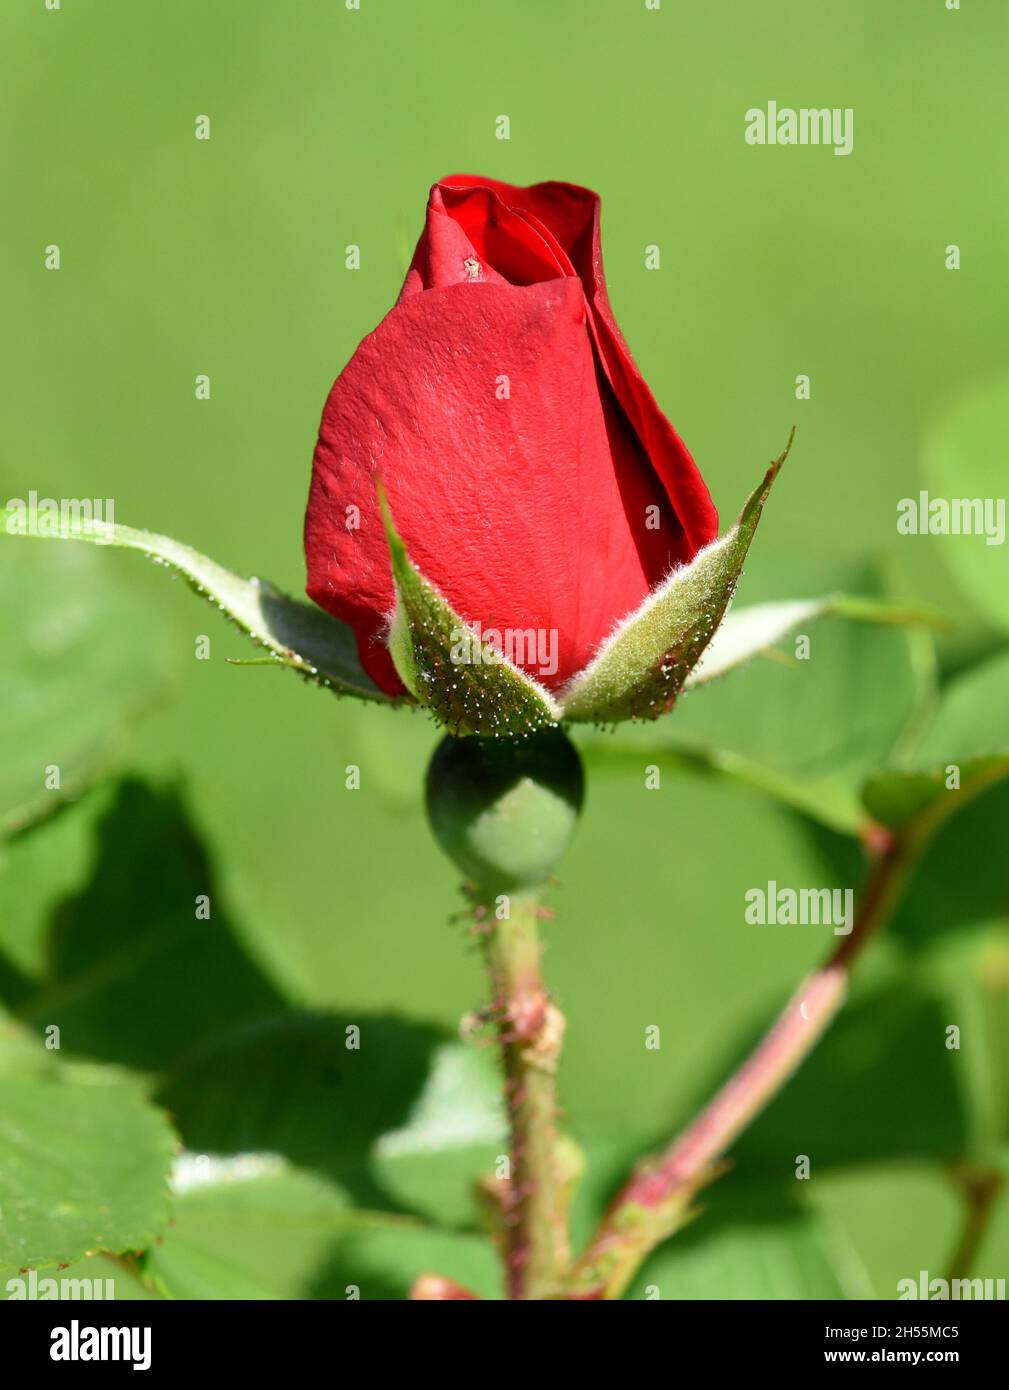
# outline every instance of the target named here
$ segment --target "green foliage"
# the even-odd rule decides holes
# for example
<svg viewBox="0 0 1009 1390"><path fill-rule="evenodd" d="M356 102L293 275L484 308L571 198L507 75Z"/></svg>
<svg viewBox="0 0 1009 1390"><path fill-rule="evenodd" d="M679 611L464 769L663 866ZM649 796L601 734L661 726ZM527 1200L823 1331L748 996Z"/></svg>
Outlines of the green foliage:
<svg viewBox="0 0 1009 1390"><path fill-rule="evenodd" d="M0 703L5 746L0 765L0 838L23 828L83 791L121 752L124 738L139 716L164 697L170 677L178 674L178 661L173 662L173 633L152 621L148 604L94 553L71 544L42 548L19 546L5 539L0 546L0 586L5 602L3 661L0 665Z"/></svg>
<svg viewBox="0 0 1009 1390"><path fill-rule="evenodd" d="M817 598L754 604L728 611L697 664L685 681L685 689L707 683L744 664L756 656L772 651L777 643L788 634L826 614L830 614L867 622L910 626L916 624L944 626L942 619L923 610L862 596L834 594Z"/></svg>
<svg viewBox="0 0 1009 1390"><path fill-rule="evenodd" d="M238 947L227 907L218 892L204 847L188 821L177 793L127 779L80 809L92 813L89 869L86 881L35 916L34 936L21 939L22 977L8 986L8 1002L15 1004L19 1016L39 1029L54 1019L60 1024L65 1047L94 1058L147 1070L164 1068L220 1030L284 1005L282 996ZM27 844L12 846L6 872L15 879L23 856L44 874L60 849L60 837L52 833L49 856L32 854ZM58 826L44 827L47 838ZM201 916L205 899L209 918Z"/></svg>
<svg viewBox="0 0 1009 1390"><path fill-rule="evenodd" d="M923 483L931 498L946 501L964 499L982 508L988 500L988 523L995 523L989 538L983 530L984 510L977 514L983 528L971 535L952 535L939 542L934 548L981 613L1004 630L1009 628L1009 547L1005 536L1006 470L1004 451L1000 446L1009 432L1009 377L1003 375L965 389L943 407L931 423L924 444ZM1000 502L1002 508L1000 541L996 515L991 509Z"/></svg>
<svg viewBox="0 0 1009 1390"><path fill-rule="evenodd" d="M798 610L807 645L801 657L774 648L779 660L760 659L726 673L717 680L701 681L681 697L672 716L655 724L581 736L590 758L641 767L652 761L671 768L684 761L749 783L835 829L853 832L864 817L859 791L867 775L885 761L930 696L933 677L930 639L923 630L903 630L897 625L841 621L821 616L822 600L775 605L776 616L787 618L789 627ZM743 622L751 609L737 610Z"/></svg>
<svg viewBox="0 0 1009 1390"><path fill-rule="evenodd" d="M961 1055L946 1047L945 1025L956 1015L947 982L916 978L903 960L869 988L859 988L807 1063L736 1144L733 1154L741 1172L781 1180L790 1176L798 1154L808 1154L818 1176L827 1167L888 1163L911 1158L942 1163L963 1155L968 1137L970 1098Z"/></svg>
<svg viewBox="0 0 1009 1390"><path fill-rule="evenodd" d="M97 1249L114 1253L146 1249L161 1235L169 1216L167 1173L175 1138L165 1116L144 1100L137 1084L99 1067L59 1065L40 1041L0 1036L0 1273L70 1263Z"/></svg>
<svg viewBox="0 0 1009 1390"><path fill-rule="evenodd" d="M0 991L21 1026L8 1049L16 1079L0 1078L17 1147L34 1161L8 1165L7 1202L30 1214L17 1236L17 1260L42 1268L69 1261L80 1276L97 1267L87 1252L143 1249L141 1279L120 1270L119 1296L404 1297L416 1275L429 1268L496 1297L496 1258L479 1228L472 1190L505 1145L493 1055L450 1040L445 1029L367 1010L308 1012L251 950L178 790L131 778L95 789L79 805L13 839L0 863L0 887L18 910L0 951ZM809 1152L817 1175L916 1160L945 1165L964 1155L997 1156L1005 1124L999 978L989 944L974 967L984 1039L962 1054L942 1044L964 974L963 964L930 973L918 945L912 985L902 956L855 999L809 1063L736 1146L734 1161L753 1189L742 1203L734 1186L712 1188L701 1219L644 1270L627 1296L694 1297L729 1289L727 1296L851 1297L868 1286L842 1231L821 1213L815 1180L799 1207L777 1196L797 1153ZM817 656L801 677L829 681L832 642L841 666L853 648L878 676L881 660L895 663L882 688L903 690L906 708L880 721L878 747L887 749L916 709L905 758L915 764L948 749L975 753L998 746L1006 661L993 660L951 682L929 724L912 635L835 622L817 631ZM659 1126L655 1111L614 1138L606 1126L586 1138L592 1169L576 1205L576 1228L583 1239L631 1156L650 1146L726 1074L733 1056L716 1050ZM81 1185L54 1217L43 1163L29 1146L56 1142L45 1129L55 1118L80 1139ZM606 824L638 813L613 799L631 764L606 758L594 772ZM836 858L842 883L855 873L838 840L808 822L808 874ZM66 1061L24 1068L25 1042L58 1018ZM690 697L695 703L753 679L796 679L796 669L762 661ZM163 1181L173 1141L163 1114L170 1114L188 1154L170 1204ZM162 1109L153 1109L124 1068L134 1070ZM991 816L971 831L974 840L1004 823ZM579 1038L578 1012L569 983L563 990ZM105 1184L117 1192L114 1212L100 1199ZM125 1146L137 1159L125 1177L120 1168ZM125 1136L115 1153L105 1144L105 1131ZM759 1026L774 1005L746 1011ZM209 919L194 910L204 897L212 904ZM571 933L584 913L571 902ZM745 795L725 785L730 804ZM696 783L693 817L704 802Z"/></svg>
<svg viewBox="0 0 1009 1390"><path fill-rule="evenodd" d="M728 1191L713 1220L696 1222L649 1260L626 1293L629 1299L688 1300L807 1300L872 1298L877 1296L858 1255L841 1227L798 1201L787 1186L767 1185L762 1188Z"/></svg>
<svg viewBox="0 0 1009 1390"><path fill-rule="evenodd" d="M472 1226L474 1218L473 1179L492 1171L497 1157L507 1149L507 1134L500 1092L500 1073L495 1049L444 1041L430 1055L430 1069L403 1126L381 1133L372 1149L372 1170L378 1183L399 1204L447 1227Z"/></svg>
<svg viewBox="0 0 1009 1390"><path fill-rule="evenodd" d="M228 620L270 654L267 658L334 692L382 702L388 699L362 670L351 630L313 605L293 599L275 589L268 581L255 578L245 580L191 547L169 537L122 525L96 523L92 530L69 526L43 534L41 538L59 541L73 540L136 550L184 577L198 595L213 603Z"/></svg>
<svg viewBox="0 0 1009 1390"><path fill-rule="evenodd" d="M980 791L1009 775L1009 653L1005 653L956 678L944 692L933 720L899 766L874 774L863 789L866 808L877 821L894 829L906 828L919 819L950 816Z"/></svg>
<svg viewBox="0 0 1009 1390"><path fill-rule="evenodd" d="M708 8L683 6L678 23L599 0L535 5L536 45L524 24L498 26L492 48L474 48L472 3L377 5L363 27L334 6L150 6L149 44L138 46L131 0L107 0L57 17L38 6L3 6L0 97L19 158L6 167L5 432L1 493L114 496L119 509L297 591L304 580L299 536L314 423L329 383L394 299L419 226L424 180L458 165L505 178L572 177L600 188L610 293L629 343L727 515L749 486L754 444L798 423L801 453L745 567L739 604L865 591L843 574L804 588L795 576L810 551L847 563L882 557L891 599L928 599L956 620L933 665L929 637L810 617L811 661L758 660L680 698L670 720L579 742L590 758L588 804L553 897L545 968L569 1020L560 1092L591 1161L576 1207L581 1240L636 1153L683 1122L829 942L812 928L748 928L740 916L744 890L767 880L857 887L865 861L854 839L867 779L924 776L928 797L945 759L990 753L959 736L920 764L932 701L1004 650L1006 549L963 537L897 537L896 501L923 488L948 497L1004 494L1004 384L972 386L1005 366L1005 302L990 272L1001 263L1009 200L1000 147L1009 8L989 5L970 27L932 7L822 6L735 7L733 41L712 66ZM446 925L456 883L421 822L421 776L438 734L422 715L327 699L214 658L196 668L175 623L202 630L207 613L131 557L0 538L1 820L5 834L63 807L0 845L0 1000L32 1030L62 1022L65 1088L95 1107L80 1144L100 1166L92 1192L138 1195L117 1233L74 1210L48 1226L40 1267L109 1239L145 1242L147 1287L119 1258L78 1260L66 1273L115 1272L118 1296L195 1293L399 1297L430 1267L493 1296L498 1269L465 1192L497 1147L482 1093L451 1042L461 1014L483 1000L482 973L461 927ZM629 1296L824 1296L872 1289L892 1298L899 1276L943 1269L963 1223L946 1156L1005 1151L1007 786L955 801L838 1027L735 1154L737 1175L761 1167L748 1187L731 1174L703 1195L703 1213L643 1270ZM912 158L906 119L880 120L850 161L821 150L753 150L741 138L756 75L786 88L798 71L843 87L858 110L894 112L892 76L912 43L919 82L958 101L916 104ZM179 1190L163 1225L163 1170L145 1198L118 1166L164 1124L125 1072L171 1106L189 1156L275 1146L280 1164L260 1178ZM631 148L686 123L690 137L667 142L675 176L644 183ZM179 111L179 81L214 93L213 140L198 146ZM978 1273L1000 1274L1009 1262L1009 1202L1003 1200L979 1254ZM510 71L511 142L490 140L487 93L501 67ZM179 648L187 663L176 703L135 729L133 716L161 701ZM40 770L54 760L72 796L39 798ZM480 1123L469 1137L444 1115L443 1087ZM957 230L950 231L930 168L948 170ZM452 127L421 89L435 61ZM1006 702L995 685L971 717L980 731ZM410 108L408 140L397 107L376 108L376 80ZM43 272L39 250L50 237L62 242L63 270ZM39 1175L61 1139L45 1111ZM122 73L146 94L124 122ZM943 269L945 238L962 242L963 270ZM661 242L662 272L644 270L642 243ZM796 1152L811 1152L810 1182L790 1177ZM373 111L367 139L333 139ZM346 242L362 245L362 271L344 271ZM197 923L191 899L206 888L213 915ZM193 374L207 371L213 397L194 401ZM362 1027L361 1053L341 1049L348 1025ZM92 785L113 760L129 781ZM599 91L634 92L633 102L593 102ZM46 83L22 56L45 49ZM795 400L797 372L811 375L811 399ZM649 763L662 766L662 790L644 788ZM642 1046L650 1024L662 1026L661 1050ZM361 767L361 790L345 790L347 764ZM947 1024L961 1025L961 1050L945 1047ZM375 1069L377 1099L353 1065Z"/></svg>
<svg viewBox="0 0 1009 1390"><path fill-rule="evenodd" d="M145 1273L166 1296L178 1298L296 1299L404 1299L419 1272L430 1266L491 1298L499 1294L496 1259L485 1239L443 1232L402 1216L350 1209L335 1190L313 1178L282 1168L273 1175L250 1180L212 1183L181 1195L176 1204L176 1221L166 1239L151 1251L145 1263Z"/></svg>

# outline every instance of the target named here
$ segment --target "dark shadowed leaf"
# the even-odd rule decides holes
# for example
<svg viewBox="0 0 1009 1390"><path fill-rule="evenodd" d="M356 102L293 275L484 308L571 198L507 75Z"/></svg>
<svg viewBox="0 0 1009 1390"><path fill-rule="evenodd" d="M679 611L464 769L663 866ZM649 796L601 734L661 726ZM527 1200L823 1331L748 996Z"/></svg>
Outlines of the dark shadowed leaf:
<svg viewBox="0 0 1009 1390"><path fill-rule="evenodd" d="M332 1177L371 1205L387 1204L368 1168L373 1144L381 1135L406 1123L427 1079L432 1052L445 1040L440 1030L393 1017L317 1015L287 1013L256 1020L193 1055L168 1080L158 1099L171 1111L188 1148L218 1154L250 1151L279 1153L298 1166Z"/></svg>
<svg viewBox="0 0 1009 1390"><path fill-rule="evenodd" d="M164 1068L241 1020L284 1007L282 998L244 952L206 853L177 792L129 780L97 793L85 879L66 896L34 908L34 940L18 939L15 954L7 955L8 926L0 927L0 962L7 960L7 977L0 963L0 989L18 1016L37 1028L54 1021L61 1025L63 1050L147 1070ZM68 842L56 822L33 833L45 840L11 846L9 871L13 876L23 854L35 875L47 876L45 853L61 856ZM0 868L0 887L7 874Z"/></svg>

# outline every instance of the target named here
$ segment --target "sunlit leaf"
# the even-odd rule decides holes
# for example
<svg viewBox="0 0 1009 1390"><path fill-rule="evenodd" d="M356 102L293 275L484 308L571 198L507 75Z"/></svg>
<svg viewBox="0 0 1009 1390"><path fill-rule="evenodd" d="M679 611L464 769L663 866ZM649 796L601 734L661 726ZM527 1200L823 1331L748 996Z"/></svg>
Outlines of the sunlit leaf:
<svg viewBox="0 0 1009 1390"><path fill-rule="evenodd" d="M875 820L896 830L926 816L947 817L986 787L1009 775L1009 654L1002 654L956 678L944 692L935 719L901 766L877 772L868 779L863 794L866 808Z"/></svg>
<svg viewBox="0 0 1009 1390"><path fill-rule="evenodd" d="M32 1268L69 1263L94 1250L115 1253L146 1248L161 1234L169 1217L167 1174L176 1139L165 1115L144 1099L139 1088L106 1067L63 1066L37 1059L44 1046L40 1037L31 1049L22 1041L0 1040L0 1267Z"/></svg>
<svg viewBox="0 0 1009 1390"><path fill-rule="evenodd" d="M19 830L78 795L115 762L134 723L166 695L174 672L175 635L152 621L150 606L91 550L76 546L27 547L4 543L0 545L0 579L4 600L0 615L0 724L3 730L3 757L0 761L0 837Z"/></svg>
<svg viewBox="0 0 1009 1390"><path fill-rule="evenodd" d="M947 403L931 424L923 442L924 499L917 490L908 500L914 505L917 524L927 517L930 504L957 509L957 521L968 515L971 534L937 534L926 538L906 539L903 544L929 546L931 556L945 564L981 612L1004 629L1009 627L1009 546L1005 533L1006 478L1005 441L1009 433L1009 376L973 385ZM944 524L941 513L936 524Z"/></svg>
<svg viewBox="0 0 1009 1390"><path fill-rule="evenodd" d="M42 538L61 540L70 539L137 550L183 575L197 593L206 598L242 631L267 650L278 663L329 689L367 699L385 701L389 699L362 670L351 630L313 605L288 597L260 578L244 579L186 545L156 533L117 524L94 522L89 529L64 527Z"/></svg>

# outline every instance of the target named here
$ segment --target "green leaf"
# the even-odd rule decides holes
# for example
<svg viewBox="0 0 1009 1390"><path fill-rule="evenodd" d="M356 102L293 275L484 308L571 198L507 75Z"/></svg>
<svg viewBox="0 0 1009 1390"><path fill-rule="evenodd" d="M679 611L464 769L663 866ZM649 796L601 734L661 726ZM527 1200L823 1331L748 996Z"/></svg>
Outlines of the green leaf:
<svg viewBox="0 0 1009 1390"><path fill-rule="evenodd" d="M48 936L49 923L54 919L61 903L86 880L90 867L93 811L104 792L96 787L70 809L32 827L31 833L18 835L0 844L0 900L3 904L3 923L0 929L0 999L12 1008L47 971L51 946Z"/></svg>
<svg viewBox="0 0 1009 1390"><path fill-rule="evenodd" d="M446 1040L441 1030L389 1016L361 1012L356 1015L274 1014L241 1026L188 1057L167 1082L157 1098L173 1115L188 1148L212 1153L271 1152L336 1181L359 1201L374 1205L389 1204L369 1167L377 1138L404 1125L427 1081L432 1053Z"/></svg>
<svg viewBox="0 0 1009 1390"><path fill-rule="evenodd" d="M675 570L659 588L652 592L636 613L624 620L589 665L568 684L560 699L565 719L603 723L635 718L654 719L669 710L722 620L736 584L771 487L791 448L791 436L783 454L772 463L764 478L746 502L738 520L728 533L699 552L690 564Z"/></svg>
<svg viewBox="0 0 1009 1390"><path fill-rule="evenodd" d="M0 838L23 829L79 794L114 762L132 725L164 696L171 676L172 635L153 624L149 607L90 551L80 547L18 548L0 546L0 582L5 600L0 616L0 713L4 734L4 751L0 766Z"/></svg>
<svg viewBox="0 0 1009 1390"><path fill-rule="evenodd" d="M766 652L778 641L801 625L827 614L863 622L897 626L919 625L941 627L946 625L940 615L927 610L869 597L834 594L819 598L771 602L730 608L698 663L685 681L685 688L689 689L712 680Z"/></svg>
<svg viewBox="0 0 1009 1390"><path fill-rule="evenodd" d="M171 1228L162 1240L148 1249L143 1264L145 1278L166 1297L184 1299L257 1299L310 1297L313 1274L338 1234L346 1230L353 1213L344 1194L334 1184L291 1168L275 1156L252 1154L223 1158L185 1153L177 1166Z"/></svg>
<svg viewBox="0 0 1009 1390"><path fill-rule="evenodd" d="M97 1254L58 1269L44 1269L32 1276L30 1272L22 1273L15 1267L0 1268L0 1290L7 1289L6 1296L11 1299L18 1297L43 1299L123 1301L159 1301L161 1296L143 1281L138 1261L130 1257L126 1258ZM9 1286L10 1279L18 1279L20 1286L17 1294Z"/></svg>
<svg viewBox="0 0 1009 1390"><path fill-rule="evenodd" d="M473 1186L506 1148L496 1049L463 1045L431 1027L367 1013L356 1016L282 1015L261 1019L197 1053L172 1077L158 1098L172 1113L188 1147L215 1153L249 1151L278 1153L299 1167L323 1175L371 1206L392 1204L449 1225L473 1225L477 1218Z"/></svg>
<svg viewBox="0 0 1009 1390"><path fill-rule="evenodd" d="M492 1169L497 1155L508 1151L507 1129L500 1097L501 1079L495 1049L446 1042L433 1053L428 1078L404 1125L378 1137L373 1152L372 1170L382 1186L400 1205L424 1214L444 1225L471 1225L475 1214L473 1187L476 1180Z"/></svg>
<svg viewBox="0 0 1009 1390"><path fill-rule="evenodd" d="M457 735L505 736L520 735L555 725L561 714L550 693L480 638L454 611L412 562L395 527L381 484L377 485L397 595L395 616L389 638L389 648L401 679L420 704L430 709L440 723Z"/></svg>
<svg viewBox="0 0 1009 1390"><path fill-rule="evenodd" d="M703 1212L695 1222L657 1250L632 1282L624 1298L669 1301L698 1300L807 1300L872 1298L874 1292L861 1262L840 1226L798 1203L779 1185L733 1192L727 1187L713 1189L702 1198Z"/></svg>
<svg viewBox="0 0 1009 1390"><path fill-rule="evenodd" d="M925 438L923 465L924 480L930 496L951 502L961 499L1002 506L1002 540L989 544L986 534L922 536L905 538L902 544L929 546L932 554L943 561L981 613L1004 629L1009 627L1009 546L1004 535L1006 487L1005 441L1009 433L1009 375L971 387L953 399L933 422ZM917 505L918 495L910 499ZM988 519L997 522L994 513Z"/></svg>
<svg viewBox="0 0 1009 1390"><path fill-rule="evenodd" d="M96 522L87 530L68 526L43 537L47 539L70 539L137 550L181 574L198 595L205 597L242 631L270 652L277 663L334 692L377 701L389 700L362 670L352 630L314 606L291 598L276 589L267 581L256 578L245 580L190 547L168 537L122 525Z"/></svg>
<svg viewBox="0 0 1009 1390"><path fill-rule="evenodd" d="M734 1145L730 1157L742 1174L770 1179L794 1172L794 1155L808 1154L814 1178L825 1169L912 1158L943 1163L962 1154L970 1127L969 1098L964 1089L961 1056L946 1046L946 1025L959 1020L945 985L902 959L872 986L857 986L852 998L804 1064ZM730 1066L724 1066L711 1076L730 1074ZM738 1055L747 1055L749 1045L742 1046Z"/></svg>
<svg viewBox="0 0 1009 1390"><path fill-rule="evenodd" d="M129 780L93 790L88 802L11 843L0 870L0 894L12 890L19 917L0 932L0 993L20 1018L40 1030L53 1020L60 1024L63 1051L146 1070L166 1069L214 1036L251 1018L284 1007L284 999L243 949L239 929L179 793ZM72 852L82 877L57 902L35 901L17 885L31 873L58 887L63 865L53 862ZM86 847L68 833L80 821L87 831ZM210 917L197 913L203 898Z"/></svg>
<svg viewBox="0 0 1009 1390"><path fill-rule="evenodd" d="M977 924L1009 916L1009 877L1004 869L1009 855L1009 776L1004 776L966 801L944 788L937 809L953 811L934 827L935 833L910 880L888 928L888 934L917 948L950 936L960 937Z"/></svg>
<svg viewBox="0 0 1009 1390"><path fill-rule="evenodd" d="M862 794L867 811L876 821L892 829L901 829L925 817L947 817L985 788L1009 775L1009 653L1003 653L955 678L944 692L933 722L902 766L880 771L869 778ZM959 786L949 785L952 767L957 769Z"/></svg>
<svg viewBox="0 0 1009 1390"><path fill-rule="evenodd" d="M488 1240L438 1232L411 1218L350 1208L339 1189L315 1176L264 1160L265 1176L211 1181L181 1192L175 1203L173 1224L163 1241L148 1252L144 1270L156 1287L169 1297L201 1299L404 1299L418 1274L434 1270L492 1297L499 1295L497 1260ZM248 1156L255 1172L256 1156Z"/></svg>
<svg viewBox="0 0 1009 1390"><path fill-rule="evenodd" d="M969 1131L957 1158L998 1168L1009 1178L1009 902L1009 888L1003 883L1003 918L973 923L931 941L928 950L913 953L913 968L937 993L941 991L946 1000L944 1027L954 1023L959 1029L958 1048L950 1048L969 1120ZM1004 865L1006 833L1004 820L1000 840Z"/></svg>
<svg viewBox="0 0 1009 1390"><path fill-rule="evenodd" d="M138 1087L105 1068L55 1065L36 1043L0 1041L0 1267L30 1268L70 1263L95 1250L116 1253L147 1247L161 1234L169 1215L167 1176L175 1138L166 1117L143 1098Z"/></svg>
<svg viewBox="0 0 1009 1390"><path fill-rule="evenodd" d="M912 760L917 768L930 768L955 758L965 760L1009 754L1009 651L1005 651L961 674L944 689L934 720L914 750Z"/></svg>
<svg viewBox="0 0 1009 1390"><path fill-rule="evenodd" d="M821 622L810 639L808 660L753 662L721 679L685 691L670 719L608 732L586 731L578 742L594 762L634 763L643 775L646 765L682 762L740 780L846 834L854 834L865 819L860 793L866 777L890 758L892 750L932 697L933 666L932 643L927 633L864 622Z"/></svg>

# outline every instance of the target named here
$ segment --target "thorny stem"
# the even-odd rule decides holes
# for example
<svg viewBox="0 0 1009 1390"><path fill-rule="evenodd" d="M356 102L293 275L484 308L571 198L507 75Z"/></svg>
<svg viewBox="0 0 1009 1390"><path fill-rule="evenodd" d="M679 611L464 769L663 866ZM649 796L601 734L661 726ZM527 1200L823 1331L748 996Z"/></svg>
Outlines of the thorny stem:
<svg viewBox="0 0 1009 1390"><path fill-rule="evenodd" d="M872 936L889 915L922 848L934 828L930 823L898 838L884 834L863 890L853 928L822 966L803 982L763 1040L683 1133L663 1153L640 1163L610 1206L594 1236L565 1283L564 1297L576 1299L610 1299L619 1297L650 1250L689 1220L693 1196L724 1169L718 1160L735 1139L783 1085L814 1046L843 1003L851 969Z"/></svg>
<svg viewBox="0 0 1009 1390"><path fill-rule="evenodd" d="M508 1295L511 1299L540 1299L555 1291L568 1260L565 1178L558 1140L555 1074L562 1042L564 1017L550 1001L542 980L538 919L540 910L534 897L513 897L508 919L498 921L486 908L483 915L485 949L491 988L491 1012L497 1026L505 1076L505 1094L511 1140L510 1177L501 1198Z"/></svg>
<svg viewBox="0 0 1009 1390"><path fill-rule="evenodd" d="M724 1171L723 1154L808 1055L843 1003L852 969L871 938L887 920L923 850L955 806L975 797L1009 771L1001 760L978 774L956 799L935 801L897 834L870 823L864 837L873 862L862 890L853 928L818 970L805 980L756 1049L689 1126L662 1154L641 1161L611 1204L581 1257L569 1265L566 1208L580 1166L558 1133L554 1078L565 1020L549 1000L541 975L537 919L541 911L534 896L514 898L509 919L498 922L487 905L477 906L475 915L484 938L492 989L492 1006L503 1054L512 1149L511 1178L496 1203L503 1214L509 1298L618 1299L649 1252L691 1218L694 1194ZM465 1298L468 1291L428 1284L419 1280L412 1297ZM965 1240L979 1239L994 1196L986 1192Z"/></svg>

